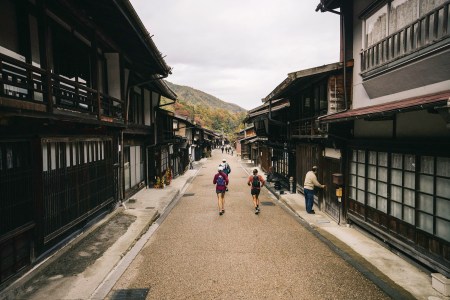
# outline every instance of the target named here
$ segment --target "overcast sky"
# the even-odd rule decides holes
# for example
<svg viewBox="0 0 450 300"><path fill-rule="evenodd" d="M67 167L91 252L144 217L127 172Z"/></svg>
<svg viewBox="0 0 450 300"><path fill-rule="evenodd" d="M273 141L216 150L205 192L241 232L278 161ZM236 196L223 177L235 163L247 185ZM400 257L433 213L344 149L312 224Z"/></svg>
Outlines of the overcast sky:
<svg viewBox="0 0 450 300"><path fill-rule="evenodd" d="M339 16L335 14L314 12L319 0L151 0L130 0L163 56L167 64L173 69L167 80L176 84L189 86L217 97L221 100L237 104L246 109L252 109L262 104L261 99L267 96L279 84L285 79L289 73L339 61Z"/></svg>

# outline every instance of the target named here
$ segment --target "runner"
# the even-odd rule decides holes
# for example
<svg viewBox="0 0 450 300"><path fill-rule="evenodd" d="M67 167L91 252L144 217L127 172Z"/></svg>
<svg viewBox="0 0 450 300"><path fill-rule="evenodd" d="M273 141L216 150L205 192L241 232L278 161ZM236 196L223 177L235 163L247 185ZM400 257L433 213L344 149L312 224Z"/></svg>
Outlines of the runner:
<svg viewBox="0 0 450 300"><path fill-rule="evenodd" d="M224 206L225 202L225 198L226 186L227 186L229 182L228 177L223 171L223 167L219 166L218 168L218 172L214 177L213 182L216 186L216 191L218 202L219 215L223 215L225 211Z"/></svg>
<svg viewBox="0 0 450 300"><path fill-rule="evenodd" d="M261 188L265 185L265 181L261 175L258 175L258 171L259 170L255 169L253 171L253 175L249 176L247 184L252 187L251 188L251 193L253 202L255 209L255 214L259 214L260 210L259 205L260 204L259 197L260 192Z"/></svg>

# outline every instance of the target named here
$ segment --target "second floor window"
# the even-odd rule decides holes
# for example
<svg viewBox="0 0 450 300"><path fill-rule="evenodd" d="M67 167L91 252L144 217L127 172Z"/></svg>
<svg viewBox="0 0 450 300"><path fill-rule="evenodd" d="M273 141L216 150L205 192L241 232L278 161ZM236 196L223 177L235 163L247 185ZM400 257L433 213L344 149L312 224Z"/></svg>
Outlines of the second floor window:
<svg viewBox="0 0 450 300"><path fill-rule="evenodd" d="M426 14L447 2L449 0L393 0L393 1L381 7L376 11L364 19L365 26L364 31L363 48L367 48L379 42L388 36L396 32L401 30L410 24L426 15Z"/></svg>

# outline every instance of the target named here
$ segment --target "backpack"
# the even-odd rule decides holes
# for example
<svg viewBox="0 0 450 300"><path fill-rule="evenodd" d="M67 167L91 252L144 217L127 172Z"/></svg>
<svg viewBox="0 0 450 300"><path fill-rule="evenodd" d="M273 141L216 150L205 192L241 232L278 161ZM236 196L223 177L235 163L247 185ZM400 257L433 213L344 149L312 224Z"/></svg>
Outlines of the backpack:
<svg viewBox="0 0 450 300"><path fill-rule="evenodd" d="M261 183L258 176L256 175L254 175L253 178L252 184L252 188L259 188L261 187Z"/></svg>
<svg viewBox="0 0 450 300"><path fill-rule="evenodd" d="M231 172L230 167L228 163L225 163L224 166L224 170L227 175Z"/></svg>
<svg viewBox="0 0 450 300"><path fill-rule="evenodd" d="M221 175L219 175L217 179L216 184L219 186L225 186L226 182L225 184L225 180L223 176Z"/></svg>

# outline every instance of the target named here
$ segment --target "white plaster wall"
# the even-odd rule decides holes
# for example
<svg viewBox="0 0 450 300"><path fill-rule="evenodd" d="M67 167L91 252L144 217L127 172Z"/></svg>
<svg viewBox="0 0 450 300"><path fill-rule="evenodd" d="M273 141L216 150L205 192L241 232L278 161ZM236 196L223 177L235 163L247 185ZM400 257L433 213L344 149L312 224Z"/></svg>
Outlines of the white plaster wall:
<svg viewBox="0 0 450 300"><path fill-rule="evenodd" d="M372 104L368 104L369 98L362 84L362 77L359 75L361 71L361 63L360 54L363 47L363 22L358 17L361 11L370 4L371 0L362 0L358 1L354 1L353 12L353 53L354 58L353 77L352 81L353 83L352 108L356 108L370 105Z"/></svg>

